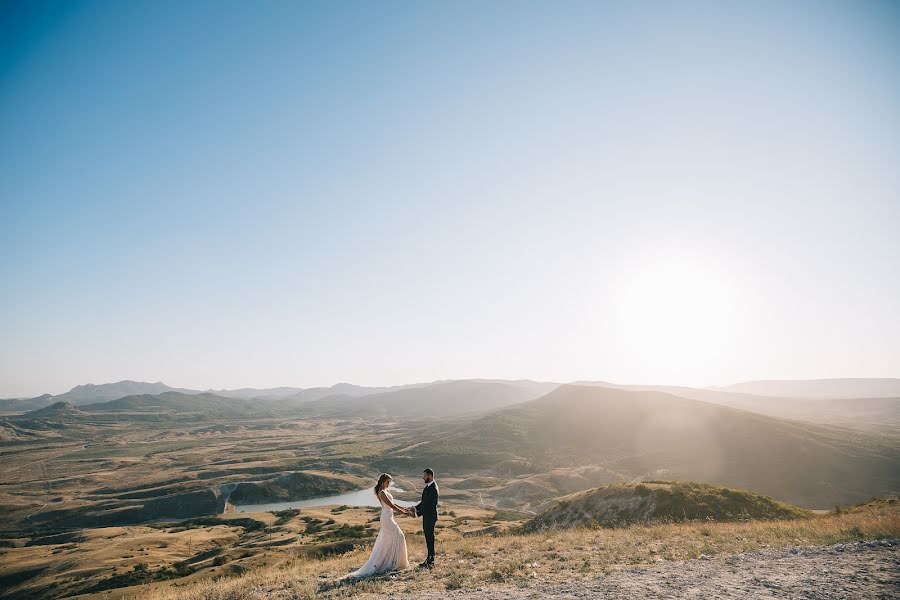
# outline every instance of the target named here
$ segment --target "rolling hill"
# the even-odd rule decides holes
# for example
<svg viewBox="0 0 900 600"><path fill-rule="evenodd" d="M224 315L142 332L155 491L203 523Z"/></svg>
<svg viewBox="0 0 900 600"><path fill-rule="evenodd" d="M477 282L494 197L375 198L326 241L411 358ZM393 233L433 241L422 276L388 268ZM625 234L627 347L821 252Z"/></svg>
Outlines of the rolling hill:
<svg viewBox="0 0 900 600"><path fill-rule="evenodd" d="M231 390L223 389L209 389L205 392L224 397L247 399L266 399L275 400L294 395L302 391L302 388L286 387L278 387L274 388L243 388Z"/></svg>
<svg viewBox="0 0 900 600"><path fill-rule="evenodd" d="M0 399L0 412L9 413L18 413L36 410L53 404L55 398L50 394L43 394L43 395L31 398L12 398Z"/></svg>
<svg viewBox="0 0 900 600"><path fill-rule="evenodd" d="M873 496L890 494L900 489L900 448L881 437L775 418L662 393L567 385L535 400L509 407L434 434L435 438L415 448L414 456L398 453L392 458L402 465L405 458L445 465L444 470L463 469L504 470L504 465L517 464L521 474L545 472L554 468L595 464L628 478L691 480L753 490L808 508L860 501Z"/></svg>
<svg viewBox="0 0 900 600"><path fill-rule="evenodd" d="M520 382L506 382L483 380L457 380L437 382L423 387L405 388L383 393L365 395L360 397L343 395L328 396L302 405L305 413L320 416L348 418L377 416L401 419L416 418L440 418L493 410L539 397L544 391L543 384L525 385Z"/></svg>
<svg viewBox="0 0 900 600"><path fill-rule="evenodd" d="M132 412L154 412L167 411L183 413L202 413L208 416L230 414L245 415L252 414L251 410L261 407L257 402L234 398L228 398L208 393L187 394L174 391L169 391L158 394L141 394L128 396L105 402L82 405L80 410L91 413Z"/></svg>
<svg viewBox="0 0 900 600"><path fill-rule="evenodd" d="M355 398L407 389L426 387L431 384L424 383L385 387L368 387L345 383L340 383L327 387L317 387L304 389L284 398L283 405L313 402L328 397L350 397Z"/></svg>
<svg viewBox="0 0 900 600"><path fill-rule="evenodd" d="M637 523L674 522L693 520L722 521L737 521L811 518L814 513L751 492L692 482L649 481L637 484L612 484L569 495L559 499L554 505L530 520L523 527L524 531L529 532L550 528L595 527L623 527Z"/></svg>
<svg viewBox="0 0 900 600"><path fill-rule="evenodd" d="M54 401L69 401L79 405L103 402L134 395L150 395L176 391L192 393L198 393L191 390L177 390L161 382L152 383L125 380L114 383L102 384L97 385L91 384L80 385L65 393L54 396Z"/></svg>
<svg viewBox="0 0 900 600"><path fill-rule="evenodd" d="M580 382L579 384L635 391L657 391L685 398L718 404L784 419L800 420L812 423L891 433L900 433L900 395L893 397L786 397L754 394L720 389L695 388L680 386L619 385L602 382Z"/></svg>
<svg viewBox="0 0 900 600"><path fill-rule="evenodd" d="M0 417L0 439L28 439L39 438L69 441L92 439L100 432L112 426L122 427L137 423L145 424L178 421L201 422L219 419L248 419L271 416L274 412L258 401L227 398L205 393L189 394L178 392L166 392L159 394L140 394L98 403L78 405L71 401L59 401L49 406L21 414Z"/></svg>
<svg viewBox="0 0 900 600"><path fill-rule="evenodd" d="M74 403L67 401L60 401L46 407L29 412L24 416L31 418L49 418L65 415L77 416L85 414Z"/></svg>

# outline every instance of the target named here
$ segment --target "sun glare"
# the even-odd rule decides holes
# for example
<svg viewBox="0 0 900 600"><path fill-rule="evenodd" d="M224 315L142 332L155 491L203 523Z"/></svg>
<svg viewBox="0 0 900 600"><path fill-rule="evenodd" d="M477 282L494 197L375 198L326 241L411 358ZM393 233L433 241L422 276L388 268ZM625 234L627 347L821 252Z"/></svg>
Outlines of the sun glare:
<svg viewBox="0 0 900 600"><path fill-rule="evenodd" d="M689 262L670 260L657 263L637 272L622 285L617 318L620 338L628 349L662 377L680 374L695 375L711 372L709 368L726 354L736 341L736 299L732 289L721 275L710 269Z"/></svg>

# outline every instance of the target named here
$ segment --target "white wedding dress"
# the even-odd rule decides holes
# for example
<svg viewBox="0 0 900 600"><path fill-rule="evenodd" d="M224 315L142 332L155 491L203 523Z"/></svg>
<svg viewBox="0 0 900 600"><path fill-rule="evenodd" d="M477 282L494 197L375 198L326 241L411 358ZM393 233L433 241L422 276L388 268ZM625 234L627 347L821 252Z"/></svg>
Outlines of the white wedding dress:
<svg viewBox="0 0 900 600"><path fill-rule="evenodd" d="M345 577L350 578L357 578L366 577L387 572L409 568L407 546L404 534L394 519L393 510L379 499L382 509L380 517L380 529L369 559L363 566ZM385 489L385 493L393 504L393 497Z"/></svg>

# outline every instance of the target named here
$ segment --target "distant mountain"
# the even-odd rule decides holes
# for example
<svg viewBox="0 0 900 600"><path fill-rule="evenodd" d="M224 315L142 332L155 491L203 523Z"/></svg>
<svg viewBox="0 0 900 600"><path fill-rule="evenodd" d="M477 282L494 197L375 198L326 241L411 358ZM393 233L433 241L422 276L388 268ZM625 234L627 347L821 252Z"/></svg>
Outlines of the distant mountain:
<svg viewBox="0 0 900 600"><path fill-rule="evenodd" d="M532 386L515 383L481 380L459 380L438 382L418 387L409 387L392 391L356 397L344 395L327 396L318 400L306 403L303 407L305 411L322 416L343 417L385 416L399 419L429 417L447 417L488 411L533 399L542 395L545 388L539 384Z"/></svg>
<svg viewBox="0 0 900 600"><path fill-rule="evenodd" d="M804 421L812 423L886 432L900 432L900 396L864 398L857 397L833 398L778 397L735 392L717 388L696 388L672 386L617 385L604 382L582 382L578 384L636 391L657 391L685 398L718 404L780 418Z"/></svg>
<svg viewBox="0 0 900 600"><path fill-rule="evenodd" d="M359 397L382 392L387 390L387 388L368 388L351 384L341 383L328 387L319 387L300 390L289 397L285 398L285 402L302 403L312 402L327 397L336 396Z"/></svg>
<svg viewBox="0 0 900 600"><path fill-rule="evenodd" d="M193 395L205 393L227 398L277 400L295 399L299 401L315 400L325 396L340 394L360 396L413 386L397 386L389 388L369 388L342 383L326 388L311 388L307 389L291 387L259 388L243 388L232 390L216 390L210 389L205 391L183 388L175 388L160 382L153 383L124 380L115 383L78 385L68 392L54 396L48 394L32 399L14 399L0 400L0 410L13 411L25 411L43 407L57 401L70 401L78 405L106 402L128 396L155 395L171 392Z"/></svg>
<svg viewBox="0 0 900 600"><path fill-rule="evenodd" d="M751 381L713 389L724 391L753 394L763 396L771 396L805 398L873 398L900 397L900 378L844 378L842 379L789 380L771 380Z"/></svg>
<svg viewBox="0 0 900 600"><path fill-rule="evenodd" d="M345 383L339 383L329 387L320 387L303 389L284 399L284 404L294 403L295 404L312 402L329 397L345 397L356 398L378 394L388 393L401 390L428 387L432 383L421 383L384 387L368 387Z"/></svg>
<svg viewBox="0 0 900 600"><path fill-rule="evenodd" d="M845 427L896 434L900 433L900 397L852 398L804 398L761 396L746 394L716 392L709 390L707 394L689 393L681 392L680 395L782 418L804 421L812 423Z"/></svg>
<svg viewBox="0 0 900 600"><path fill-rule="evenodd" d="M77 405L96 404L130 396L153 396L169 392L176 392L189 395L210 394L224 398L272 401L270 408L276 409L297 406L327 398L343 400L453 384L453 380L410 384L382 387L368 387L345 383L339 383L329 387L303 388L286 387L266 388L243 388L231 390L211 390L204 391L172 387L160 382L153 383L125 380L114 383L79 385L67 392L55 396L48 394L28 399L22 398L0 399L0 412L26 412L47 406L55 402L71 402ZM471 380L482 384L497 383L521 390L525 396L536 397L560 385L527 381ZM505 404L489 402L486 406L492 408ZM346 410L354 410L349 403ZM346 412L342 409L336 412Z"/></svg>
<svg viewBox="0 0 900 600"><path fill-rule="evenodd" d="M60 401L43 408L28 412L25 416L31 418L54 417L62 415L79 415L83 413L75 404L69 401Z"/></svg>
<svg viewBox="0 0 900 600"><path fill-rule="evenodd" d="M751 492L698 483L658 481L633 484L617 483L562 497L551 507L526 523L523 528L527 533L552 528L595 527L621 527L639 523L674 522L687 520L724 521L812 518L811 512Z"/></svg>
<svg viewBox="0 0 900 600"><path fill-rule="evenodd" d="M68 392L53 397L53 401L70 401L77 405L103 402L129 396L145 394L160 394L164 392L178 391L182 393L201 393L198 391L173 388L161 382L152 383L124 380L115 383L99 384L86 384L77 386Z"/></svg>
<svg viewBox="0 0 900 600"><path fill-rule="evenodd" d="M228 398L208 393L185 394L181 392L170 391L159 394L142 394L128 396L105 402L83 405L79 408L87 413L137 412L159 412L164 411L186 413L200 413L210 416L216 416L224 414L235 415L249 415L253 409L262 408L258 403L236 398Z"/></svg>
<svg viewBox="0 0 900 600"><path fill-rule="evenodd" d="M516 387L523 390L536 398L551 392L564 384L556 382L546 382L523 379L515 380L491 379L473 379L468 381L496 383L501 383L509 386Z"/></svg>
<svg viewBox="0 0 900 600"><path fill-rule="evenodd" d="M343 383L339 383L329 387L303 388L286 387L268 388L244 388L233 390L206 390L210 393L225 397L281 401L284 404L299 403L316 400L324 397L337 395L360 396L388 391L396 388L366 387Z"/></svg>
<svg viewBox="0 0 900 600"><path fill-rule="evenodd" d="M900 490L900 447L882 436L789 421L658 392L630 391L598 387L566 385L540 398L497 411L458 426L443 429L439 438L416 445L414 460L443 466L444 470L481 468L487 473L515 464L522 472L539 473L554 468L593 464L627 477L689 480L753 490L806 507L828 507L840 502L846 504ZM398 454L394 464L404 464Z"/></svg>
<svg viewBox="0 0 900 600"><path fill-rule="evenodd" d="M32 398L18 398L0 399L0 412L25 412L35 410L52 404L54 400L52 395L48 394L44 394L40 396Z"/></svg>
<svg viewBox="0 0 900 600"><path fill-rule="evenodd" d="M219 390L211 389L205 391L219 396L225 397L249 399L260 399L275 400L291 396L303 392L302 388L286 387L278 387L274 388L243 388L232 390Z"/></svg>

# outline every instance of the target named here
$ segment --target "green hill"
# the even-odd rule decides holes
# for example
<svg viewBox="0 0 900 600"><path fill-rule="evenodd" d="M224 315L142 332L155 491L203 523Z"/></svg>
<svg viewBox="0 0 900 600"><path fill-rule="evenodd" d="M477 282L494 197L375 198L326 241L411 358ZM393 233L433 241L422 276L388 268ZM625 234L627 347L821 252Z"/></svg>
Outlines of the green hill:
<svg viewBox="0 0 900 600"><path fill-rule="evenodd" d="M719 521L734 521L808 518L814 515L810 512L751 492L692 482L667 482L659 481L634 484L613 484L565 496L553 506L527 522L523 527L527 533L547 528L566 528L591 526L614 527L625 526L637 523L674 522L696 520Z"/></svg>

